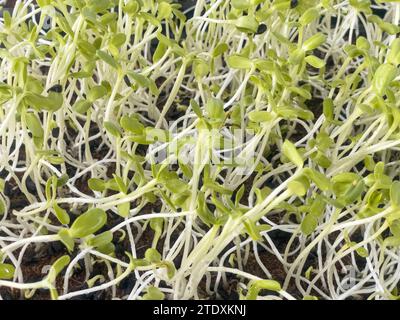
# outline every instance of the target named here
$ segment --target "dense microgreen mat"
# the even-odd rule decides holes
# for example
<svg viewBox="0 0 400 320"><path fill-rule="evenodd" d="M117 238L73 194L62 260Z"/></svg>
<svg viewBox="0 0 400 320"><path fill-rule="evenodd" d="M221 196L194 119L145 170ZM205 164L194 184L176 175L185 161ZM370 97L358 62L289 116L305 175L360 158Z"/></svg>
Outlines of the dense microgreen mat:
<svg viewBox="0 0 400 320"><path fill-rule="evenodd" d="M55 299L87 298L94 292L104 299L198 299L219 298L252 299L398 299L400 272L400 91L399 71L400 57L400 1L338 0L197 0L192 7L182 8L178 1L160 0L19 0L11 12L2 9L0 24L0 295L26 299L44 297ZM34 277L28 274L27 264L40 266Z"/></svg>

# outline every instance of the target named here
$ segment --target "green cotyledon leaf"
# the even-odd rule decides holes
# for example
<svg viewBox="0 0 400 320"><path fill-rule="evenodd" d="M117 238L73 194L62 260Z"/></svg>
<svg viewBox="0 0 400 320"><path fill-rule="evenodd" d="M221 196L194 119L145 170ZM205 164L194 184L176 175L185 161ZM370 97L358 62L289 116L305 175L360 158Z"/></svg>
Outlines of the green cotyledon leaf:
<svg viewBox="0 0 400 320"><path fill-rule="evenodd" d="M325 210L326 204L322 197L323 196L321 196L317 194L314 199L313 199L309 209L309 213L318 218L322 216L323 216Z"/></svg>
<svg viewBox="0 0 400 320"><path fill-rule="evenodd" d="M400 38L395 38L391 44L389 53L387 57L387 62L392 64L393 65L398 66L400 63Z"/></svg>
<svg viewBox="0 0 400 320"><path fill-rule="evenodd" d="M333 100L330 98L325 98L323 102L323 113L325 117L328 121L332 121L334 117L334 107Z"/></svg>
<svg viewBox="0 0 400 320"><path fill-rule="evenodd" d="M120 124L122 128L126 131L127 131L136 135L140 135L143 134L144 126L138 119L133 116L122 116L120 120Z"/></svg>
<svg viewBox="0 0 400 320"><path fill-rule="evenodd" d="M123 12L124 12L130 15L134 15L135 14L139 11L140 7L140 6L137 0L130 0L126 2L123 8Z"/></svg>
<svg viewBox="0 0 400 320"><path fill-rule="evenodd" d="M317 19L320 15L320 13L318 9L316 8L309 8L309 9L305 11L299 19L299 24L303 26L305 26L309 24L313 21Z"/></svg>
<svg viewBox="0 0 400 320"><path fill-rule="evenodd" d="M294 164L298 167L300 168L303 167L303 160L300 154L293 143L288 140L285 140L282 146L282 153Z"/></svg>
<svg viewBox="0 0 400 320"><path fill-rule="evenodd" d="M325 65L325 61L315 56L311 55L306 57L305 56L305 61L313 67L319 69L324 67Z"/></svg>
<svg viewBox="0 0 400 320"><path fill-rule="evenodd" d="M153 263L158 263L160 262L162 258L160 253L155 249L154 248L150 248L146 250L145 255L145 259L150 262Z"/></svg>
<svg viewBox="0 0 400 320"><path fill-rule="evenodd" d="M68 214L65 210L58 206L58 205L55 201L53 204L53 209L55 213L55 217L56 216L60 223L65 224L69 224L70 222L70 218Z"/></svg>
<svg viewBox="0 0 400 320"><path fill-rule="evenodd" d="M374 90L378 95L382 96L388 88L390 84L396 76L397 72L397 68L394 65L387 63L380 65L376 71L373 78L372 86Z"/></svg>
<svg viewBox="0 0 400 320"><path fill-rule="evenodd" d="M202 222L209 226L213 225L217 223L217 220L213 213L210 210L207 205L205 197L203 192L198 193L197 204L197 212Z"/></svg>
<svg viewBox="0 0 400 320"><path fill-rule="evenodd" d="M193 99L191 99L190 102L190 106L194 112L199 118L203 118L203 114L201 109L198 103Z"/></svg>
<svg viewBox="0 0 400 320"><path fill-rule="evenodd" d="M71 259L68 255L64 255L56 260L52 265L50 268L49 275L48 273L47 278L51 284L52 283L56 280L57 275L68 265L71 260Z"/></svg>
<svg viewBox="0 0 400 320"><path fill-rule="evenodd" d="M126 194L128 192L128 188L121 177L115 174L113 174L113 177L118 187L118 190L123 193Z"/></svg>
<svg viewBox="0 0 400 320"><path fill-rule="evenodd" d="M306 176L301 176L298 178L293 180L288 183L288 189L294 194L295 194L300 197L305 196L310 185L310 184Z"/></svg>
<svg viewBox="0 0 400 320"><path fill-rule="evenodd" d="M36 1L39 6L40 7L42 8L51 4L52 0L38 0Z"/></svg>
<svg viewBox="0 0 400 320"><path fill-rule="evenodd" d="M113 136L119 138L121 135L121 131L118 125L110 121L104 121L103 125L104 125L105 130Z"/></svg>
<svg viewBox="0 0 400 320"><path fill-rule="evenodd" d="M278 106L275 111L277 115L285 119L293 119L300 118L306 120L312 120L314 119L314 115L311 111L301 108L294 107L288 106ZM289 89L289 90L296 93L301 93L303 97L304 98L307 94L307 92L302 90L298 91L297 90L293 90L293 87Z"/></svg>
<svg viewBox="0 0 400 320"><path fill-rule="evenodd" d="M4 280L8 280L13 278L15 270L15 268L13 265L4 263L0 263L0 279Z"/></svg>
<svg viewBox="0 0 400 320"><path fill-rule="evenodd" d="M249 113L249 119L254 122L266 122L274 120L275 117L274 116L271 112L265 111L253 111Z"/></svg>
<svg viewBox="0 0 400 320"><path fill-rule="evenodd" d="M86 241L89 246L96 247L100 247L105 245L111 242L113 238L113 235L111 231L106 231L102 233L93 237Z"/></svg>
<svg viewBox="0 0 400 320"><path fill-rule="evenodd" d="M301 231L306 235L310 235L316 228L318 224L318 218L312 214L307 214L304 218L301 224Z"/></svg>
<svg viewBox="0 0 400 320"><path fill-rule="evenodd" d="M253 64L251 60L248 58L237 54L233 54L235 55L232 55L227 58L227 62L229 66L230 67L234 69L249 69L251 68Z"/></svg>
<svg viewBox="0 0 400 320"><path fill-rule="evenodd" d="M231 0L231 3L232 7L238 10L244 10L248 9L251 5L251 1L249 0Z"/></svg>
<svg viewBox="0 0 400 320"><path fill-rule="evenodd" d="M113 255L115 251L115 245L113 243L109 242L110 243L107 243L98 247L97 248L98 251L104 254L109 255Z"/></svg>
<svg viewBox="0 0 400 320"><path fill-rule="evenodd" d="M364 12L368 14L372 13L372 11L370 7L371 5L370 0L349 0L349 4L358 10L362 12Z"/></svg>
<svg viewBox="0 0 400 320"><path fill-rule="evenodd" d="M114 46L118 48L122 46L126 41L127 38L125 34L123 33L117 33L111 38L110 43Z"/></svg>
<svg viewBox="0 0 400 320"><path fill-rule="evenodd" d="M343 196L342 201L343 199L346 203L347 204L353 203L355 201L359 198L360 198L365 189L365 184L363 180L360 180L349 189L347 191Z"/></svg>
<svg viewBox="0 0 400 320"><path fill-rule="evenodd" d="M97 50L96 53L97 57L99 58L112 67L116 69L117 69L121 66L118 63L112 56L105 52L100 50Z"/></svg>
<svg viewBox="0 0 400 320"><path fill-rule="evenodd" d="M4 215L4 214L6 211L6 206L2 198L0 196L0 216Z"/></svg>
<svg viewBox="0 0 400 320"><path fill-rule="evenodd" d="M281 290L281 286L278 281L272 280L253 280L249 283L248 294L247 292L246 300L256 300L259 293L262 289L272 291L278 292Z"/></svg>
<svg viewBox="0 0 400 320"><path fill-rule="evenodd" d="M210 118L214 120L221 121L223 121L225 117L224 106L223 108L223 103L221 100L217 99L211 99L207 102L206 106L206 110L209 117Z"/></svg>
<svg viewBox="0 0 400 320"><path fill-rule="evenodd" d="M29 96L31 93L40 95L43 92L44 88L42 83L43 82L30 76L27 77L27 81L25 84L25 89L26 93L25 98L29 98Z"/></svg>
<svg viewBox="0 0 400 320"><path fill-rule="evenodd" d="M170 4L166 2L160 2L158 8L158 13L157 18L160 20L168 19L171 17L172 13L172 9L171 4Z"/></svg>
<svg viewBox="0 0 400 320"><path fill-rule="evenodd" d="M130 210L130 203L128 202L123 202L125 203L118 204L117 207L118 211L118 215L125 218L129 216Z"/></svg>
<svg viewBox="0 0 400 320"><path fill-rule="evenodd" d="M358 174L351 172L344 172L338 174L334 176L331 180L334 185L334 192L338 194L343 190L342 186L344 186L344 191L347 191L352 185L354 186L361 178Z"/></svg>
<svg viewBox="0 0 400 320"><path fill-rule="evenodd" d="M154 232L154 236L152 246L155 248L161 235L163 230L164 220L163 218L155 218L150 220L150 227Z"/></svg>
<svg viewBox="0 0 400 320"><path fill-rule="evenodd" d="M321 33L317 33L309 38L303 43L302 48L304 51L308 51L313 50L317 48L325 42L326 38L326 36Z"/></svg>
<svg viewBox="0 0 400 320"><path fill-rule="evenodd" d="M400 181L394 181L391 186L390 189L390 198L392 206L397 207L399 207L400 205Z"/></svg>
<svg viewBox="0 0 400 320"><path fill-rule="evenodd" d="M73 238L83 238L94 233L100 229L106 224L107 220L107 213L103 210L98 208L94 208L89 210L81 215L76 219L72 225L69 230L69 235Z"/></svg>
<svg viewBox="0 0 400 320"><path fill-rule="evenodd" d="M331 189L331 184L330 179L323 174L324 173L319 172L314 169L310 168L305 168L304 170L304 174L312 181L313 181L318 188L323 191L327 191Z"/></svg>
<svg viewBox="0 0 400 320"><path fill-rule="evenodd" d="M255 17L251 15L244 15L240 17L235 21L235 25L238 30L245 33L253 33L257 32L257 31L259 24Z"/></svg>
<svg viewBox="0 0 400 320"><path fill-rule="evenodd" d="M88 186L91 190L95 191L102 192L106 189L106 183L104 180L96 178L90 178L88 181Z"/></svg>
<svg viewBox="0 0 400 320"><path fill-rule="evenodd" d="M96 13L105 11L110 8L113 7L113 1L109 0L88 0L86 1L89 8L96 12Z"/></svg>
<svg viewBox="0 0 400 320"><path fill-rule="evenodd" d="M215 58L223 54L227 51L229 50L229 46L225 43L219 43L214 49L212 53L212 56Z"/></svg>
<svg viewBox="0 0 400 320"><path fill-rule="evenodd" d="M26 123L25 123L27 127L31 132L34 137L38 138L42 138L44 135L43 125L42 124L37 116L33 113L26 113L25 116Z"/></svg>
<svg viewBox="0 0 400 320"><path fill-rule="evenodd" d="M59 238L59 239L65 246L68 250L70 252L72 252L74 248L75 244L74 240L69 234L69 230L65 228L61 228L57 234Z"/></svg>
<svg viewBox="0 0 400 320"><path fill-rule="evenodd" d="M384 246L399 247L400 245L400 237L392 236L385 238L384 242L383 243Z"/></svg>
<svg viewBox="0 0 400 320"><path fill-rule="evenodd" d="M257 241L261 239L261 236L256 224L254 223L256 222L249 220L251 219L245 219L243 222L243 224L247 233L249 234L252 239L252 240Z"/></svg>
<svg viewBox="0 0 400 320"><path fill-rule="evenodd" d="M63 95L60 93L51 91L46 98L45 96L36 93L32 93L32 92L26 94L24 99L25 103L26 103L31 106L38 111L44 110L49 111L53 111L53 112L58 110L62 107L63 101Z"/></svg>
<svg viewBox="0 0 400 320"><path fill-rule="evenodd" d="M91 88L88 93L87 96L89 102L93 102L103 97L108 93L107 88L102 85L98 85Z"/></svg>
<svg viewBox="0 0 400 320"><path fill-rule="evenodd" d="M165 295L160 289L153 286L151 286L147 288L147 293L143 295L142 299L145 300L164 300L165 296Z"/></svg>
<svg viewBox="0 0 400 320"><path fill-rule="evenodd" d="M193 71L195 76L200 79L204 77L209 73L210 69L209 64L205 61L201 59L195 59L195 60L193 63Z"/></svg>
<svg viewBox="0 0 400 320"><path fill-rule="evenodd" d="M82 39L81 39L77 41L77 46L81 54L85 56L85 57L89 59L94 57L96 54L96 47L91 43Z"/></svg>

